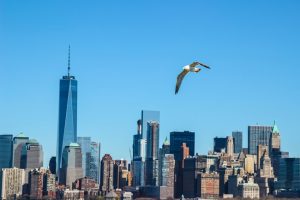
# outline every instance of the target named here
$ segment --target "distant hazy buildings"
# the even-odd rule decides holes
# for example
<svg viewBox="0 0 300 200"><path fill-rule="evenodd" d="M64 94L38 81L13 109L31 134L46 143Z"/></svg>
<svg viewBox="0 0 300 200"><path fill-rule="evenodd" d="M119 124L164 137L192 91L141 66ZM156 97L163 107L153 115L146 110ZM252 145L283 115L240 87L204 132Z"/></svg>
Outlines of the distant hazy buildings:
<svg viewBox="0 0 300 200"><path fill-rule="evenodd" d="M56 157L57 161L56 163L57 165L56 169L58 173L62 167L62 154L65 147L71 143L75 143L77 140L77 81L74 76L70 76L70 64L69 62L68 71L68 75L64 76L60 79L59 96L59 113L58 126L57 149L57 153Z"/></svg>
<svg viewBox="0 0 300 200"><path fill-rule="evenodd" d="M65 146L62 156L62 166L61 170L59 174L59 181L60 183L70 187L71 189L72 185L72 184L75 180L83 177L82 162L82 157L81 148L79 144L75 143L71 143L67 146Z"/></svg>
<svg viewBox="0 0 300 200"><path fill-rule="evenodd" d="M12 199L16 196L17 197L22 195L22 192L23 186L25 182L25 173L24 169L12 168L3 168L1 171L0 178L1 176L2 187L0 188L1 198L2 199Z"/></svg>
<svg viewBox="0 0 300 200"><path fill-rule="evenodd" d="M234 131L233 133L232 131L232 136L234 140L234 153L238 153L242 152L243 139L243 135L241 131Z"/></svg>
<svg viewBox="0 0 300 200"><path fill-rule="evenodd" d="M259 144L269 146L270 144L270 138L273 130L273 126L262 126L256 125L254 126L248 126L248 148L249 154L257 154L257 147Z"/></svg>
<svg viewBox="0 0 300 200"><path fill-rule="evenodd" d="M0 135L0 149L1 147L0 154L0 171L3 168L10 168L12 165L12 146L13 136L11 135ZM0 185L1 187L1 183Z"/></svg>

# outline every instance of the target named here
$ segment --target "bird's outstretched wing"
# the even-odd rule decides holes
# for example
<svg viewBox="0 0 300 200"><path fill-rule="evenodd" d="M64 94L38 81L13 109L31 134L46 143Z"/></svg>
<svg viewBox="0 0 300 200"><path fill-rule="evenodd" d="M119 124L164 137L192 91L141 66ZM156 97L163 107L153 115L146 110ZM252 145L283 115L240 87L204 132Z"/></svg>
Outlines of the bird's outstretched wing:
<svg viewBox="0 0 300 200"><path fill-rule="evenodd" d="M211 68L209 66L204 64L197 61L194 62L189 65L192 67L197 67L195 66L200 65L209 69Z"/></svg>
<svg viewBox="0 0 300 200"><path fill-rule="evenodd" d="M184 69L177 77L176 87L175 90L175 94L179 93L178 92L183 79L185 76L189 71Z"/></svg>
<svg viewBox="0 0 300 200"><path fill-rule="evenodd" d="M199 62L198 61L199 65L200 65L209 69L211 68L209 66Z"/></svg>

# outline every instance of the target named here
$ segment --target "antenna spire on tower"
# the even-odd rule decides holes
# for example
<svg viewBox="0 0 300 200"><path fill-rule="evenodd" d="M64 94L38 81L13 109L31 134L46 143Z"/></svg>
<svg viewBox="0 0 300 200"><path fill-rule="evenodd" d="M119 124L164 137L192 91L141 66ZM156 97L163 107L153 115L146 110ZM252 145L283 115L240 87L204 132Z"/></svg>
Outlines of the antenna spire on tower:
<svg viewBox="0 0 300 200"><path fill-rule="evenodd" d="M70 46L69 44L68 55L68 77L70 77Z"/></svg>

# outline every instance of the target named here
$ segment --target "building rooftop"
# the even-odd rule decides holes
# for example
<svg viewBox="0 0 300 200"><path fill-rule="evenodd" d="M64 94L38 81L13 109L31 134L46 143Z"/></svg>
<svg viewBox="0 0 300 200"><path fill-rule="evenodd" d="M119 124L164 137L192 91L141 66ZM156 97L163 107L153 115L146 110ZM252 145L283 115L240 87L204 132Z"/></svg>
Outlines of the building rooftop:
<svg viewBox="0 0 300 200"><path fill-rule="evenodd" d="M274 122L273 131L271 132L276 133L280 133L280 132L277 126L275 120Z"/></svg>
<svg viewBox="0 0 300 200"><path fill-rule="evenodd" d="M19 134L14 137L21 138L27 138L29 137L25 136L26 135L22 132L19 133Z"/></svg>
<svg viewBox="0 0 300 200"><path fill-rule="evenodd" d="M77 143L70 143L70 145L68 146L73 147L79 147L81 146Z"/></svg>

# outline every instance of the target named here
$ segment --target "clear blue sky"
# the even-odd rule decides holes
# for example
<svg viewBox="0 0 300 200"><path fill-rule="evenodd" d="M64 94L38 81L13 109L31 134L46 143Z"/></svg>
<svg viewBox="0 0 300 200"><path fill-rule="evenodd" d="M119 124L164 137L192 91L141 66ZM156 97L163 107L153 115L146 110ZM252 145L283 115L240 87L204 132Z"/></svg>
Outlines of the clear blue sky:
<svg viewBox="0 0 300 200"><path fill-rule="evenodd" d="M233 130L242 130L244 134L244 147L247 143L247 126L253 124L272 125L275 119L281 132L282 148L295 156L300 155L299 147L300 135L300 88L300 1L162 1L0 1L0 133L15 134L22 132L42 143L45 152L44 161L47 166L50 156L55 155L56 149L58 118L58 98L59 80L67 71L67 48L71 43L71 70L79 82L78 111L78 136L91 136L93 140L102 142L102 153L111 153L114 159L121 158L129 158L129 148L132 144L132 135L136 133L136 123L142 109L161 111L161 141L172 131L190 130L196 132L196 152L205 153L213 146L213 137L230 135ZM184 81L178 96L174 95L176 77L184 65L188 64L195 60L199 60L211 66L212 70L204 70L199 74L189 74Z"/></svg>

